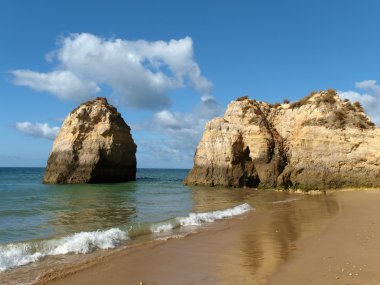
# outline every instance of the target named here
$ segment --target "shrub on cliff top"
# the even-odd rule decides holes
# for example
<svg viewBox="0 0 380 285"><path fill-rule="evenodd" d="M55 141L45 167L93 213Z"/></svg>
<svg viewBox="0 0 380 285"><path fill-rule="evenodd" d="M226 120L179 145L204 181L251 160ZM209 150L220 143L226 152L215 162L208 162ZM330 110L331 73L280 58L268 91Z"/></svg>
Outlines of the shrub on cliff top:
<svg viewBox="0 0 380 285"><path fill-rule="evenodd" d="M319 92L312 91L309 95L303 98L298 101L291 103L289 107L291 109L298 108L309 103L309 99L317 93Z"/></svg>
<svg viewBox="0 0 380 285"><path fill-rule="evenodd" d="M358 111L363 112L364 112L364 110L360 102L357 101L353 103L353 105Z"/></svg>
<svg viewBox="0 0 380 285"><path fill-rule="evenodd" d="M321 96L316 99L315 102L319 105L322 103L328 104L332 105L337 103L336 98L335 98L337 94L335 90L331 89L329 89L325 92L321 92Z"/></svg>
<svg viewBox="0 0 380 285"><path fill-rule="evenodd" d="M247 96L242 96L238 98L237 97L236 101L243 101L249 99L249 97Z"/></svg>
<svg viewBox="0 0 380 285"><path fill-rule="evenodd" d="M321 102L331 104L335 104L336 102L335 96L336 94L335 92L333 93L326 93L323 97L322 95Z"/></svg>
<svg viewBox="0 0 380 285"><path fill-rule="evenodd" d="M345 127L347 122L346 123L347 113L342 110L335 110L332 117L332 121L335 127L338 128L343 128Z"/></svg>
<svg viewBox="0 0 380 285"><path fill-rule="evenodd" d="M307 120L302 123L303 126L323 126L330 129L344 129L350 127L358 128L363 130L368 129L373 129L376 125L365 115L352 106L350 102L347 102L342 106L337 105L337 108L331 108L329 112L325 114L325 118L318 118L320 119L312 118Z"/></svg>
<svg viewBox="0 0 380 285"><path fill-rule="evenodd" d="M336 91L334 89L330 88L325 92L329 95L332 96L333 96L337 95Z"/></svg>

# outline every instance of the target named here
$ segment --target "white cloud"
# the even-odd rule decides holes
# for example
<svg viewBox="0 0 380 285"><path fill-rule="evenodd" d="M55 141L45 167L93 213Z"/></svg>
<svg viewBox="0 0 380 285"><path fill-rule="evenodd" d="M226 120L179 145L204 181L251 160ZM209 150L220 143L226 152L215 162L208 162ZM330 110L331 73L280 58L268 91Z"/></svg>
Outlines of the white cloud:
<svg viewBox="0 0 380 285"><path fill-rule="evenodd" d="M376 80L365 80L360 82L356 82L355 85L356 89L364 90L363 94L357 91L348 90L350 91L338 91L339 95L344 99L348 99L353 102L357 101L361 103L367 113L371 118L373 122L380 126L380 86L378 85Z"/></svg>
<svg viewBox="0 0 380 285"><path fill-rule="evenodd" d="M154 114L153 118L149 121L136 126L138 130L149 130L165 137L148 143L141 142L139 145L139 153L143 160L151 161L153 156L157 160L163 160L182 165L191 166L195 150L201 138L205 125L210 119L223 114L223 108L216 102L214 97L210 96L202 96L200 104L191 112L187 113L179 112L172 112L168 110L161 111Z"/></svg>
<svg viewBox="0 0 380 285"><path fill-rule="evenodd" d="M146 109L162 109L170 106L170 100L166 93L187 86L194 89L204 95L211 94L212 88L212 83L201 75L201 71L194 59L193 40L189 37L178 40L148 42L143 40L131 41L120 39L104 39L88 33L70 35L62 39L57 50L48 54L47 58L49 62L57 61L56 71L42 73L26 70L13 70L15 84L27 86L39 91L46 91L62 99L69 100L81 100L94 96L103 84L111 88L115 98L129 106Z"/></svg>
<svg viewBox="0 0 380 285"><path fill-rule="evenodd" d="M365 81L357 82L355 83L355 87L359 89L367 90L371 90L375 92L380 95L380 86L377 85L377 81L375 80L363 80Z"/></svg>
<svg viewBox="0 0 380 285"><path fill-rule="evenodd" d="M55 127L51 127L46 123L36 123L34 124L30 122L17 122L15 128L19 131L25 134L30 136L54 140L58 133L60 128L56 126Z"/></svg>
<svg viewBox="0 0 380 285"><path fill-rule="evenodd" d="M179 130L185 128L191 128L193 123L192 120L192 114L183 113L179 112L172 112L168 110L162 110L164 111L157 112L154 116L154 120L155 126L159 126L160 129L169 130Z"/></svg>
<svg viewBox="0 0 380 285"><path fill-rule="evenodd" d="M28 70L16 70L11 72L15 76L14 83L17 85L26 86L39 91L45 91L54 94L61 99L65 100L70 99L83 100L94 94L98 93L100 89L95 82L81 79L72 72L65 70L55 71L47 73L41 73Z"/></svg>
<svg viewBox="0 0 380 285"><path fill-rule="evenodd" d="M373 108L378 102L378 98L375 98L377 97L365 93L363 94L360 93L355 91L346 91L344 92L340 91L339 93L342 98L347 99L348 99L353 102L358 101L362 104L364 108L369 110Z"/></svg>

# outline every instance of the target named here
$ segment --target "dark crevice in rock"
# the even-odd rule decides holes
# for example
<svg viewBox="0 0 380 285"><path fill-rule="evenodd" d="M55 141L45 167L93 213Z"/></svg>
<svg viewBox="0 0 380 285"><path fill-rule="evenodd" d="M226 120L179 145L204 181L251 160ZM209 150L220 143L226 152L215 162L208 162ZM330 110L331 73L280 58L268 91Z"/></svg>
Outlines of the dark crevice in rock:
<svg viewBox="0 0 380 285"><path fill-rule="evenodd" d="M260 105L254 100L251 100L252 103L255 109L255 114L261 117L261 121L260 119L261 124L266 130L270 136L268 143L268 151L267 156L268 158L267 163L271 163L276 154L278 154L279 159L277 163L276 161L277 167L277 174L276 181L278 177L283 171L288 163L288 159L286 151L284 145L284 140L275 127L271 123L268 119L266 112L262 110ZM273 185L274 187L277 185Z"/></svg>
<svg viewBox="0 0 380 285"><path fill-rule="evenodd" d="M245 147L242 135L240 135L237 141L234 142L232 146L233 154L231 164L235 166L233 171L238 179L238 187L256 187L260 184L260 180L257 173L255 166L250 156L250 151L248 146Z"/></svg>

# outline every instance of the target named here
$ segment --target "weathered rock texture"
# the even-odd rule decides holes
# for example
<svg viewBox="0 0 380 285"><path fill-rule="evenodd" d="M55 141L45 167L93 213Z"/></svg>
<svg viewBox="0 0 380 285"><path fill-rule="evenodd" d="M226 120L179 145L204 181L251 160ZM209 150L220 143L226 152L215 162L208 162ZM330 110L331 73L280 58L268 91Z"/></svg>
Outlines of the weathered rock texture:
<svg viewBox="0 0 380 285"><path fill-rule="evenodd" d="M380 187L380 129L375 126L365 114L359 103L352 104L347 100L342 101L332 89L325 92L314 93L292 104L272 105L242 97L230 103L223 118L215 118L208 123L195 154L193 168L185 180L185 184L194 185L245 187L316 189L351 187Z"/></svg>
<svg viewBox="0 0 380 285"><path fill-rule="evenodd" d="M44 179L44 183L91 183L118 182L135 180L136 174L136 146L130 133L130 128L125 122L116 108L108 104L106 98L98 98L95 100L89 101L82 104L68 115L63 124L57 137L54 142L53 148L48 161Z"/></svg>

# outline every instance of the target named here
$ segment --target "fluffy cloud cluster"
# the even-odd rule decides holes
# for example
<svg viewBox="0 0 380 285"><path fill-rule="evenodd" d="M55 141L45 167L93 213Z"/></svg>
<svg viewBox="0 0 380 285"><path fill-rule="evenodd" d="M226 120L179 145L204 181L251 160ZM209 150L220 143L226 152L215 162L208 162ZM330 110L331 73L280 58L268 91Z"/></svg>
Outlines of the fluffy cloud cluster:
<svg viewBox="0 0 380 285"><path fill-rule="evenodd" d="M212 83L202 75L199 67L194 58L193 41L189 36L178 40L148 42L144 40L132 41L114 38L107 39L86 33L68 35L59 40L57 49L48 54L45 58L55 67L49 72L41 72L24 69L12 71L14 84L22 86L26 86L35 90L49 93L63 100L83 101L100 94L111 91L111 95L114 102L132 107L154 111L149 121L133 123L132 130L136 132L139 148L139 155L151 161L154 156L157 161L186 162L190 165L197 144L203 131L204 125L210 118L221 114L222 109L212 95ZM191 111L187 113L171 111L171 105L169 93L182 88L191 88L200 94L200 103ZM33 124L29 122L16 123L16 129L28 135L50 139L54 138L58 131L58 127L51 127L47 124ZM146 133L139 137L138 130Z"/></svg>
<svg viewBox="0 0 380 285"><path fill-rule="evenodd" d="M46 123L36 123L34 124L30 122L17 122L15 128L19 131L25 134L30 136L43 138L52 140L55 139L55 138L58 133L60 128L58 127L51 127Z"/></svg>
<svg viewBox="0 0 380 285"><path fill-rule="evenodd" d="M355 83L355 88L361 91L351 91L353 90L345 91L338 91L339 95L343 98L348 99L353 102L357 101L360 102L373 121L380 127L380 86L378 85L376 80L365 80L363 81Z"/></svg>
<svg viewBox="0 0 380 285"><path fill-rule="evenodd" d="M152 161L152 153L156 160L162 161L175 162L176 164L181 163L181 166L187 167L192 165L193 156L202 134L207 121L217 116L221 116L223 112L223 108L216 101L214 97L210 96L202 96L201 101L190 113L174 112L165 110L155 113L151 120L135 126L139 130L148 130L165 136L165 138L154 141L147 142L140 142L139 147L143 161Z"/></svg>
<svg viewBox="0 0 380 285"><path fill-rule="evenodd" d="M193 42L189 36L179 40L149 42L144 40L130 41L119 39L104 39L88 33L70 35L60 40L58 49L48 54L47 59L51 62L57 62L55 71L44 73L28 70L16 70L12 72L15 84L29 87L36 90L48 92L64 100L75 100L80 101L92 97L101 91L102 86L106 86L112 89L113 95L119 102L124 103L131 107L158 110L168 107L170 103L168 92L188 86L204 95L211 93L212 86L211 82L201 75L201 71L194 59Z"/></svg>

